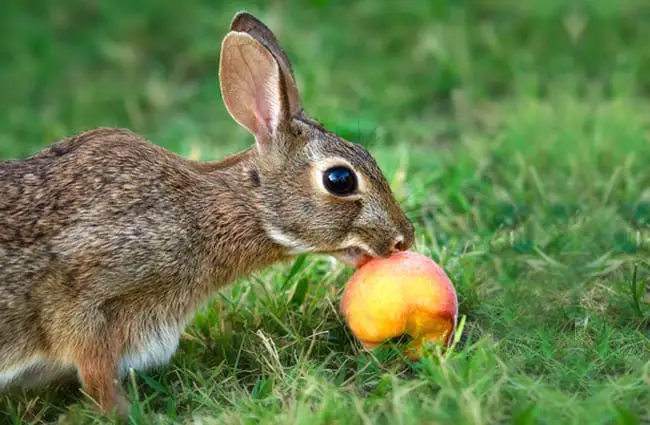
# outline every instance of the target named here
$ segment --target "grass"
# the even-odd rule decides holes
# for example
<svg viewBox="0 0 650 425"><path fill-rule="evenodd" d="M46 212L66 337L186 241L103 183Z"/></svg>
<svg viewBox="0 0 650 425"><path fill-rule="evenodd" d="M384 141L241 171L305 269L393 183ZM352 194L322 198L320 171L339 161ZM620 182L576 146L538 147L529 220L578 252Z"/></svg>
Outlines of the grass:
<svg viewBox="0 0 650 425"><path fill-rule="evenodd" d="M324 258L310 256L270 268L227 288L193 321L169 367L133 375L128 385L134 405L133 424L200 424L442 424L629 424L650 423L650 306L646 303L650 277L650 100L650 58L645 41L650 34L648 7L639 2L561 2L413 1L399 5L385 1L362 0L352 4L327 0L236 3L188 0L182 5L171 1L93 2L82 0L20 2L9 0L0 21L8 35L0 38L0 158L20 158L59 138L95 126L125 126L180 154L215 159L249 145L252 140L229 118L220 100L216 75L220 41L235 10L247 8L269 23L292 58L307 110L345 137L370 147L417 228L417 249L442 264L456 285L465 326L454 350L409 363L390 348L366 353L349 333L337 309L349 270ZM0 423L20 425L56 422L72 424L103 423L87 405L75 406L77 395L61 391L0 396Z"/></svg>

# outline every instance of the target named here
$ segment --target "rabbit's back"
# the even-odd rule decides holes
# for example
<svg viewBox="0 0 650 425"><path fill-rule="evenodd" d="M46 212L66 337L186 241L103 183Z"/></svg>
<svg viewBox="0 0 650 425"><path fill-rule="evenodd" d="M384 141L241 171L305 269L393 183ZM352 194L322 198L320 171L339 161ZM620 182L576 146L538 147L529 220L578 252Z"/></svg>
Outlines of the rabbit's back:
<svg viewBox="0 0 650 425"><path fill-rule="evenodd" d="M192 237L192 223L188 200L193 194L194 176L181 159L127 131L106 129L86 133L60 142L25 160L0 163L0 181L3 195L0 199L0 268L3 278L0 289L17 285L16 292L29 291L29 283L38 279L39 271L51 270L53 262L80 269L104 263L115 271L131 264L140 270L128 270L132 279L146 272L146 264L166 254L165 250L171 242L176 251ZM153 267L162 267L183 252L175 251ZM110 259L115 264L106 264Z"/></svg>

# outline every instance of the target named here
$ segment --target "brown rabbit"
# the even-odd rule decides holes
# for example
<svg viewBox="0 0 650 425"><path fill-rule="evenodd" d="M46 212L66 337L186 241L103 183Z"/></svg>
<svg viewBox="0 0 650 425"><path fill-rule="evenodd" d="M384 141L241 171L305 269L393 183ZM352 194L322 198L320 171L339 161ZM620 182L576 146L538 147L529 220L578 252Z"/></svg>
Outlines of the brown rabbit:
<svg viewBox="0 0 650 425"><path fill-rule="evenodd" d="M372 256L383 257L412 246L413 227L395 200L388 183L370 154L362 146L342 140L303 113L291 65L271 31L252 15L244 12L236 14L221 47L219 78L225 106L234 119L256 138L255 146L215 163L188 161L125 129L95 129L65 139L26 159L0 163L0 387L34 388L69 377L79 380L81 387L105 412L129 409L117 383L131 368L142 369L167 363L177 348L179 336L196 311L221 287L244 275L300 253L326 253L355 267Z"/></svg>

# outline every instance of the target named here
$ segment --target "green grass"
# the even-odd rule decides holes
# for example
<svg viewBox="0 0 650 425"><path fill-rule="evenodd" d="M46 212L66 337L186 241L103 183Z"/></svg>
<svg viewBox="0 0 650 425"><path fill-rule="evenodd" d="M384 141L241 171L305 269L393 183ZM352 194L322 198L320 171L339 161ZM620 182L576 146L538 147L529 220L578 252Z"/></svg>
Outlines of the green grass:
<svg viewBox="0 0 650 425"><path fill-rule="evenodd" d="M454 350L409 363L390 348L366 353L348 332L337 307L350 270L317 256L266 270L227 288L195 318L170 366L133 377L128 386L135 407L132 423L195 424L445 424L627 424L650 423L650 305L642 301L650 284L650 90L650 9L641 2L569 2L411 1L403 5L388 1L362 0L351 4L326 0L267 2L169 1L93 2L82 0L20 2L8 0L0 20L6 35L0 38L0 158L22 158L60 137L95 126L121 126L130 128L183 155L215 159L251 144L251 138L233 122L221 102L216 75L220 42L234 11L244 8L257 14L272 27L293 60L307 110L345 137L365 144L375 155L417 228L417 249L442 264L456 286L465 326ZM64 391L0 396L0 423L25 425L56 421L61 414L69 424L101 423L88 406L71 407L78 395Z"/></svg>

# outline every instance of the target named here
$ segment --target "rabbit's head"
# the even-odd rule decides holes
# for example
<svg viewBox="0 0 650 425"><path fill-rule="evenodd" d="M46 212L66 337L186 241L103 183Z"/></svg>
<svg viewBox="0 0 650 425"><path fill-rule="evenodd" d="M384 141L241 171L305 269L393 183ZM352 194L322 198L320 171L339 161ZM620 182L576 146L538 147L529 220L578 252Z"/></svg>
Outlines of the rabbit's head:
<svg viewBox="0 0 650 425"><path fill-rule="evenodd" d="M385 177L373 158L362 146L343 140L306 115L301 106L297 87L290 62L271 31L252 15L243 12L236 15L222 44L219 75L222 94L227 109L234 119L255 137L256 143L252 153L256 169L250 170L262 224L269 237L293 254L312 252L332 254L350 265L358 266L371 257L385 257L396 251L408 249L413 243L413 226L399 206Z"/></svg>

